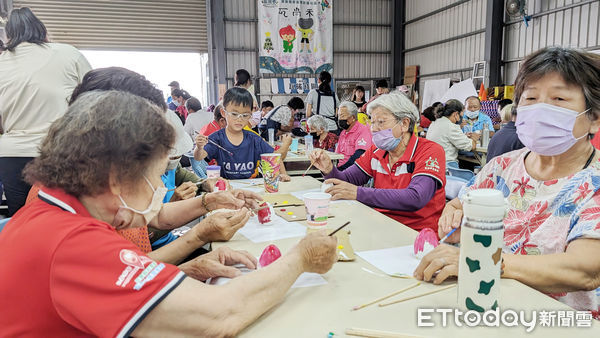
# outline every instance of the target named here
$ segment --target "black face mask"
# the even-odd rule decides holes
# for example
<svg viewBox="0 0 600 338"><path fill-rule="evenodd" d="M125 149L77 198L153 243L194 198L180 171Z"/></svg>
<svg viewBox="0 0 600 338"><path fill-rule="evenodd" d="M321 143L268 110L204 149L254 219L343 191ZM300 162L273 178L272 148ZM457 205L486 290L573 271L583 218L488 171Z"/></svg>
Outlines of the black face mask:
<svg viewBox="0 0 600 338"><path fill-rule="evenodd" d="M346 130L348 129L350 125L349 124L347 120L338 120L338 125L341 129Z"/></svg>

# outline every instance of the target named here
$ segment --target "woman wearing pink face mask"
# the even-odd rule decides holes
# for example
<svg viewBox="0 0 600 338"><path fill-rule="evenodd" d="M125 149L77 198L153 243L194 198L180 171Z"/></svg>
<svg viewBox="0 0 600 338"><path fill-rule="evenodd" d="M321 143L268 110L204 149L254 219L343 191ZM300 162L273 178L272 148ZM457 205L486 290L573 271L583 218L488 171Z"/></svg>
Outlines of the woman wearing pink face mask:
<svg viewBox="0 0 600 338"><path fill-rule="evenodd" d="M335 238L322 232L309 234L286 254L267 267L233 280L228 285L210 286L187 276L217 269L222 273L231 265L240 263L252 269L256 268L256 259L248 253L219 249L200 257L195 271L181 271L178 267L147 255L117 233L117 229L145 226L150 220L160 216L162 200L166 190L160 178L167 164L169 151L175 138L174 130L164 117L164 110L144 99L129 93L106 90L86 92L78 97L63 116L52 124L40 150L40 156L25 168L26 180L40 183L39 199L22 208L6 225L0 234L0 277L0 297L4 311L0 317L2 336L100 337L151 336L235 336L238 332L280 301L302 272L326 273L337 259ZM28 315L37 319L33 321L22 320Z"/></svg>
<svg viewBox="0 0 600 338"><path fill-rule="evenodd" d="M525 148L501 155L488 163L460 194L458 198L448 203L439 222L439 235L443 236L460 224L463 215L461 199L467 191L482 188L499 189L508 200L509 210L504 220L504 251L502 255L504 263L503 277L516 279L565 303L578 310L588 310L598 319L600 301L594 291L600 284L600 154L590 143L591 135L597 133L600 125L600 56L591 53L559 47L544 48L529 56L520 67L515 86L517 113L516 127L518 136ZM450 276L456 276L459 249L448 245L442 245L425 257L415 272L416 278L439 283ZM460 240L459 229L447 241L453 243Z"/></svg>
<svg viewBox="0 0 600 338"><path fill-rule="evenodd" d="M445 203L445 157L443 148L435 142L420 138L413 134L414 126L419 120L419 113L415 105L403 94L395 92L390 94L380 96L369 104L368 111L372 119L373 146L362 155L353 165L342 171L334 167L328 155L320 149L313 152L310 157L315 166L322 171L326 179L325 183L334 184L326 192L331 194L334 200L343 199L356 200L372 207L390 217L416 230L427 228L437 231L437 224ZM373 188L364 187L371 177L375 183Z"/></svg>

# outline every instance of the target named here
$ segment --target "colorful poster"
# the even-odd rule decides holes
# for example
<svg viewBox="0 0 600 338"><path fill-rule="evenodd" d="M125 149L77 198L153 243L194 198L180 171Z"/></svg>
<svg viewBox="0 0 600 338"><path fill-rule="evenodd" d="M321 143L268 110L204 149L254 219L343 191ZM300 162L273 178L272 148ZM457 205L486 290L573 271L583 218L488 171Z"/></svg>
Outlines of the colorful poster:
<svg viewBox="0 0 600 338"><path fill-rule="evenodd" d="M295 73L308 73L317 74L323 71L333 72L333 29L332 0L258 0L259 41L260 73L290 74Z"/></svg>

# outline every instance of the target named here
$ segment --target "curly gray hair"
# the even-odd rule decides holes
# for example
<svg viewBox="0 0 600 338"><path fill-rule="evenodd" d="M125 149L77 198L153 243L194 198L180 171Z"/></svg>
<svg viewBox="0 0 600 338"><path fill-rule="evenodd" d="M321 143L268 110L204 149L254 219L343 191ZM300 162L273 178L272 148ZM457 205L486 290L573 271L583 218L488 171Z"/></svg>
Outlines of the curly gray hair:
<svg viewBox="0 0 600 338"><path fill-rule="evenodd" d="M40 150L40 155L25 168L24 173L28 183L39 183L49 188L59 188L76 197L99 194L105 191L109 185L109 175L112 170L118 173L120 182L133 183L139 182L150 164L167 155L175 140L175 131L166 119L163 110L149 101L133 94L111 90L86 92L77 98L64 115L52 124Z"/></svg>
<svg viewBox="0 0 600 338"><path fill-rule="evenodd" d="M328 131L328 124L326 118L322 116L318 115L313 115L307 120L307 124L310 130L313 131L319 131L323 132L324 131Z"/></svg>

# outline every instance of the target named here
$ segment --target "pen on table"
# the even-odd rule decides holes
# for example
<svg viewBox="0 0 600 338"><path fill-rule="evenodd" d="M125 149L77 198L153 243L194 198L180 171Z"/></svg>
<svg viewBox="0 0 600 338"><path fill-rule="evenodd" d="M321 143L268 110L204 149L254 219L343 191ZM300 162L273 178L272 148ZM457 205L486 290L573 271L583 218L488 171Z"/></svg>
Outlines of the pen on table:
<svg viewBox="0 0 600 338"><path fill-rule="evenodd" d="M328 235L328 236L332 236L340 230L345 227L352 222L349 221L347 222L338 228Z"/></svg>
<svg viewBox="0 0 600 338"><path fill-rule="evenodd" d="M445 243L445 239L446 240L459 228L455 228L453 229L438 242L441 244Z"/></svg>

